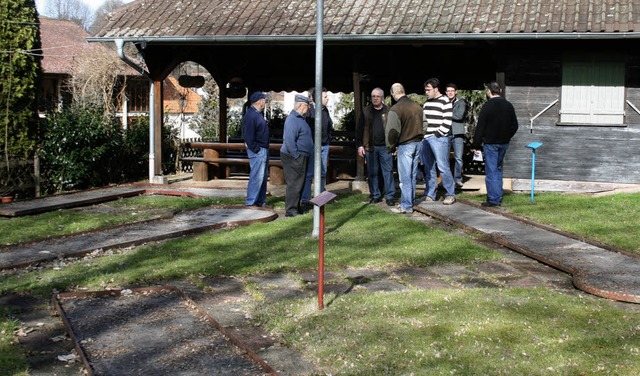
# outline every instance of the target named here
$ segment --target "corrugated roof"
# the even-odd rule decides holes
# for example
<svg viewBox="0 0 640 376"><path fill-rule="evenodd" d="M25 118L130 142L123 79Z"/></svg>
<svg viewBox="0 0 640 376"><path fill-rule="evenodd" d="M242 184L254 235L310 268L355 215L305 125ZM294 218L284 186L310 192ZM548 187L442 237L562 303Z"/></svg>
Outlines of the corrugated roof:
<svg viewBox="0 0 640 376"><path fill-rule="evenodd" d="M348 39L366 36L412 36L457 35L461 37L498 34L635 33L640 30L640 0L605 0L599 1L573 0L403 0L324 0L324 38L340 37ZM207 0L137 0L114 11L105 27L95 36L101 38L194 38L264 36L315 36L316 21L315 14L316 0L267 0L258 2L246 0L215 1Z"/></svg>

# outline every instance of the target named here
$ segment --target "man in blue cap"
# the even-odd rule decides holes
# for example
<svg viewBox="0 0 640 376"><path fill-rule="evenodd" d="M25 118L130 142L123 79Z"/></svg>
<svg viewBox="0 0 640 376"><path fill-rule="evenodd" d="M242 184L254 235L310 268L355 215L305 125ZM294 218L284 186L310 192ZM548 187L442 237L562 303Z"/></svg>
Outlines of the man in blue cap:
<svg viewBox="0 0 640 376"><path fill-rule="evenodd" d="M311 134L311 130L306 121L305 116L309 109L310 103L310 99L304 95L296 94L294 102L294 108L287 117L284 124L283 139L283 143L280 152L286 182L285 201L285 217L294 217L303 213L300 207L300 202L308 165L308 161L313 152L313 139Z"/></svg>
<svg viewBox="0 0 640 376"><path fill-rule="evenodd" d="M266 95L261 92L255 92L250 95L249 100L251 104L247 110L242 120L242 127L246 150L250 160L250 175L247 187L247 194L245 205L250 206L264 206L266 202L266 196L268 175L269 145L269 130L268 125L262 113L266 104Z"/></svg>

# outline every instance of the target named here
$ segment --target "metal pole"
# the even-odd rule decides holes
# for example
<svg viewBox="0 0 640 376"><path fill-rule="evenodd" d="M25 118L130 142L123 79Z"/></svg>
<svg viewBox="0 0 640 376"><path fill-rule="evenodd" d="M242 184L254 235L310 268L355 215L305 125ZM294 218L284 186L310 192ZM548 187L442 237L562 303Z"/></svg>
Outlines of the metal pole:
<svg viewBox="0 0 640 376"><path fill-rule="evenodd" d="M323 57L323 0L317 0L316 13L316 45L315 88L314 98L315 106L315 123L314 146L314 197L320 194L321 182L321 165L322 111L322 105ZM314 220L312 236L317 239L319 231L319 208L314 205Z"/></svg>
<svg viewBox="0 0 640 376"><path fill-rule="evenodd" d="M150 109L149 118L149 125L150 129L149 134L149 170L148 175L149 179L149 183L153 183L155 174L155 120L156 116L154 102L155 104L155 84L154 80L150 79L150 90L149 111Z"/></svg>
<svg viewBox="0 0 640 376"><path fill-rule="evenodd" d="M319 256L318 279L318 307L321 311L324 307L323 301L324 289L324 226L325 223L324 218L324 205L320 207L316 206L314 207L319 210L320 216L320 221L319 225L320 229L319 242Z"/></svg>

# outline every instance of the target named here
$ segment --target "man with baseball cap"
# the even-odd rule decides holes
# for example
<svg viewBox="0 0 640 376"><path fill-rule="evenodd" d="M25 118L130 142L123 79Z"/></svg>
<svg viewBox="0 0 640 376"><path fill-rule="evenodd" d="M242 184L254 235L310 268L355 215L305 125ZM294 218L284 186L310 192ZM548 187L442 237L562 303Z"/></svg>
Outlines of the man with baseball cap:
<svg viewBox="0 0 640 376"><path fill-rule="evenodd" d="M242 127L246 150L250 160L250 175L247 187L247 194L245 205L250 206L264 206L266 202L266 196L268 175L269 145L269 127L262 113L266 104L266 95L261 92L254 92L248 97L251 104L247 110L242 120Z"/></svg>
<svg viewBox="0 0 640 376"><path fill-rule="evenodd" d="M307 96L296 94L294 102L294 108L287 117L284 124L283 139L283 143L281 149L281 158L286 182L285 201L285 217L293 217L303 213L300 206L301 197L308 165L308 161L313 152L313 138L311 134L311 130L304 117L309 110L310 100Z"/></svg>

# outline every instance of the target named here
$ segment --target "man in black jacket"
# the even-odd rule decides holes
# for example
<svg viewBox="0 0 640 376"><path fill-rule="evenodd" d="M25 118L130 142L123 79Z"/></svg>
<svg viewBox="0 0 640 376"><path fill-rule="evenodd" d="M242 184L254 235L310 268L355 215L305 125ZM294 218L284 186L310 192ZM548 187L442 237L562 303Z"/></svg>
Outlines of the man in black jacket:
<svg viewBox="0 0 640 376"><path fill-rule="evenodd" d="M483 106L480 112L472 146L477 150L482 144L485 161L485 181L487 193L487 201L481 204L486 207L492 207L501 205L503 194L503 160L512 138L518 130L518 122L513 105L502 97L503 88L496 82L492 81L486 86L486 93L489 99Z"/></svg>
<svg viewBox="0 0 640 376"><path fill-rule="evenodd" d="M385 190L384 195L387 205L392 206L396 206L395 195L395 181L393 173L393 155L386 149L385 134L385 127L386 119L389 109L384 103L384 91L380 88L374 88L371 93L371 104L364 108L359 120L356 133L356 143L358 147L358 155L365 158L367 166L367 172L370 195L370 203L376 203L381 202L382 198L379 177L382 176Z"/></svg>

